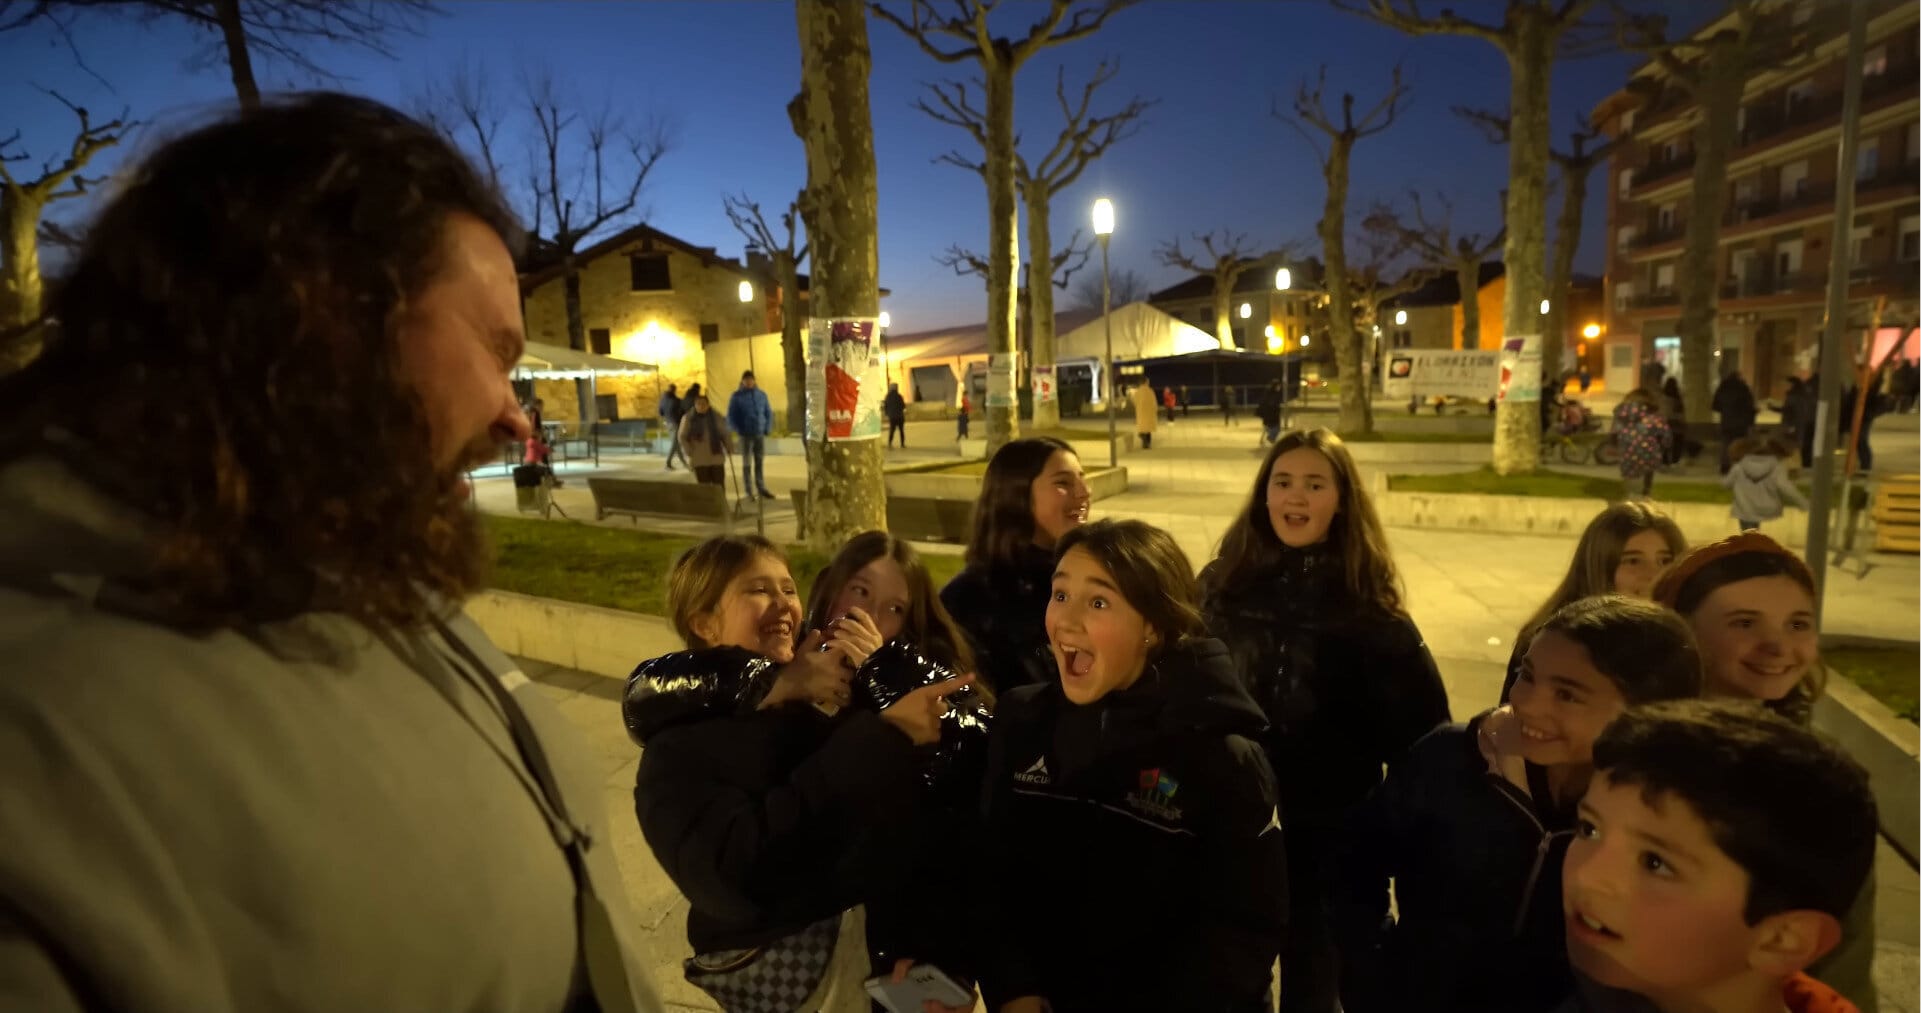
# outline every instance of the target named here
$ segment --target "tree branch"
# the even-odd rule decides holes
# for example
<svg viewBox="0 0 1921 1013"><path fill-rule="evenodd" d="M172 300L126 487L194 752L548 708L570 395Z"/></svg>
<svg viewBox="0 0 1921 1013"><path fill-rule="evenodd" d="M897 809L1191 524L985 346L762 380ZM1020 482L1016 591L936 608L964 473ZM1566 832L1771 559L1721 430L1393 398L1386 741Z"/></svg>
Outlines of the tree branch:
<svg viewBox="0 0 1921 1013"><path fill-rule="evenodd" d="M983 256L953 244L943 253L934 257L937 263L952 269L957 276L975 275L984 278L988 277L989 265L988 260Z"/></svg>
<svg viewBox="0 0 1921 1013"><path fill-rule="evenodd" d="M973 19L954 18L945 20L935 18L926 0L910 0L909 9L912 20L904 19L880 2L871 2L868 7L875 16L887 22L915 41L925 53L943 63L955 63L970 59L981 60L985 54L977 42L955 50L942 50L933 44L932 35L945 35L973 41L975 37Z"/></svg>

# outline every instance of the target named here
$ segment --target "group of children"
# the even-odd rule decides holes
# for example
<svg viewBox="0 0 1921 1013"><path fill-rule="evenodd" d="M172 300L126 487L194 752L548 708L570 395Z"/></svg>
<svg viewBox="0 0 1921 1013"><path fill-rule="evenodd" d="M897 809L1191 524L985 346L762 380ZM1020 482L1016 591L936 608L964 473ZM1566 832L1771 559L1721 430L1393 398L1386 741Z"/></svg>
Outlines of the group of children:
<svg viewBox="0 0 1921 1013"><path fill-rule="evenodd" d="M711 539L679 559L669 578L669 608L689 650L642 663L628 683L627 726L643 747L635 800L651 850L690 902L688 978L732 1010L774 1010L969 1009L977 990L994 1010L1272 1010L1271 966L1279 958L1281 1010L1838 1012L1855 1008L1816 976L1867 1008L1876 810L1861 768L1805 727L1821 687L1810 574L1788 550L1755 533L1689 551L1673 522L1638 502L1609 507L1585 532L1566 578L1522 633L1500 704L1458 725L1402 595L1384 535L1346 449L1331 432L1291 432L1269 447L1246 506L1198 577L1171 534L1137 521L1087 521L1091 497L1072 446L1045 437L1010 442L989 463L963 573L938 594L910 546L878 531L854 538L816 582L807 607L778 547L754 536Z"/></svg>

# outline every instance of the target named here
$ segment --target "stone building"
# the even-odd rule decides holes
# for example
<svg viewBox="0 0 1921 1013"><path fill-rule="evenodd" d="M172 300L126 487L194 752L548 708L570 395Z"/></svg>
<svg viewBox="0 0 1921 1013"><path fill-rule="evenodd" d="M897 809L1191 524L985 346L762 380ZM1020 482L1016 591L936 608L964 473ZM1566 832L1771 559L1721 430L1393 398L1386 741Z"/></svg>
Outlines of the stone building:
<svg viewBox="0 0 1921 1013"><path fill-rule="evenodd" d="M1761 396L1779 398L1789 376L1811 366L1824 314L1830 260L1846 48L1847 5L1787 0L1792 21L1806 29L1811 58L1756 74L1747 81L1728 167L1729 188L1719 232L1715 347L1722 369L1740 367ZM1599 104L1593 117L1612 136L1626 137L1608 166L1607 383L1631 385L1649 360L1678 369L1679 263L1689 216L1697 109L1682 90L1663 84L1661 67L1651 63L1635 71L1628 86ZM1921 258L1921 217L1917 217L1917 173L1921 168L1920 91L1916 39L1921 10L1910 0L1858 0L1869 5L1855 165L1855 215L1849 232L1851 317L1865 319L1865 305L1878 296L1913 299Z"/></svg>
<svg viewBox="0 0 1921 1013"><path fill-rule="evenodd" d="M1229 307L1234 348L1277 353L1305 352L1312 356L1318 354L1312 342L1303 347L1301 337L1325 338L1327 331L1321 263L1312 258L1293 259L1267 256L1242 274L1234 285ZM1213 277L1198 273L1182 281L1154 292L1147 301L1154 309L1212 335L1216 333ZM1280 269L1287 268L1287 289L1276 286ZM1331 358L1331 349L1324 339L1320 345Z"/></svg>

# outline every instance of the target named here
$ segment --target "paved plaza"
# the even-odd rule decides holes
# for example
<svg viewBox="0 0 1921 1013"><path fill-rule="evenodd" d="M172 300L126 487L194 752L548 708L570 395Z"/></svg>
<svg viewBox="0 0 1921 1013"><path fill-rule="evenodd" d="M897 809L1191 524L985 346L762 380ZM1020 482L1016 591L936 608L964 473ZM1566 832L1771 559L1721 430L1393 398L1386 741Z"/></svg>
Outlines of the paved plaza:
<svg viewBox="0 0 1921 1013"><path fill-rule="evenodd" d="M1556 583L1573 551L1573 538L1390 528L1388 534L1408 591L1409 608L1438 660L1456 717L1469 716L1494 702L1515 631ZM1095 504L1094 516L1139 518L1172 531L1197 567L1211 559L1224 529L1248 496L1258 462L1258 429L1250 419L1233 426L1198 416L1158 431L1154 451L1124 455L1130 491ZM653 860L632 818L632 787L637 754L619 719L619 680L528 661L526 668L577 725L606 772L605 791L617 851L635 909L647 934L657 979L675 1009L712 1010L713 1004L681 980L686 905ZM1914 557L1872 554L1864 576L1855 562L1831 576L1825 628L1836 633L1914 641L1921 615L1921 572ZM1891 1013L1921 1013L1917 999L1917 876L1899 855L1883 844L1879 858L1877 978L1882 988L1882 1009ZM778 541L792 540L795 526L784 493L805 484L804 462L796 456L768 457L769 485L782 499L767 502L766 529ZM909 424L910 449L890 451L890 462L953 458L951 421ZM1881 420L1875 443L1885 462L1914 458L1915 426L1911 416ZM594 511L583 479L593 469L565 464L561 473L571 481L555 497L573 518L591 520ZM513 513L513 489L504 477L481 477L477 483L479 505L490 512ZM633 646L636 661L680 647L664 620L647 624L654 632ZM602 458L605 473L662 473L660 457ZM718 530L713 522L643 519L645 529L700 535ZM959 546L924 544L927 553L958 553ZM1088 464L1099 464L1101 452L1086 446ZM621 517L604 523L631 528L635 522ZM755 525L751 511L739 521L747 531ZM672 480L692 481L683 469ZM1706 480L1685 474L1672 480Z"/></svg>

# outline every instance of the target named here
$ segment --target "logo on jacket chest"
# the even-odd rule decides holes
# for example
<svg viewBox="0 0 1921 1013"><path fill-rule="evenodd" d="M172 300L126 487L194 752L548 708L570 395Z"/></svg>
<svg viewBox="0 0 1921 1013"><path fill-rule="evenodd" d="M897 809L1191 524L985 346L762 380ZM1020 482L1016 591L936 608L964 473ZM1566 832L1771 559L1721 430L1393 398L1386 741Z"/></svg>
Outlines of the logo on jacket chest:
<svg viewBox="0 0 1921 1013"><path fill-rule="evenodd" d="M1018 783L1037 785L1050 785L1054 782L1047 767L1045 755L1035 759L1031 765L1014 775L1014 780Z"/></svg>
<svg viewBox="0 0 1921 1013"><path fill-rule="evenodd" d="M1124 801L1129 808L1162 821L1174 822L1181 819L1183 813L1175 801L1180 785L1171 774L1160 768L1148 768L1140 771L1137 777L1136 789L1125 796Z"/></svg>

